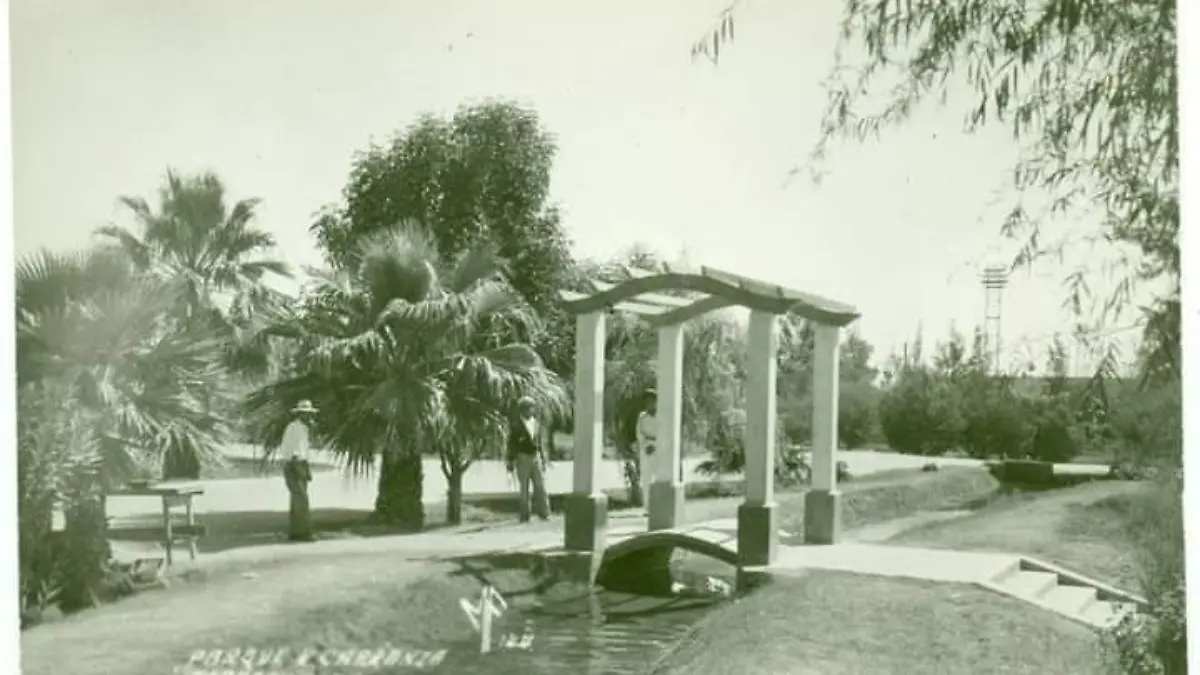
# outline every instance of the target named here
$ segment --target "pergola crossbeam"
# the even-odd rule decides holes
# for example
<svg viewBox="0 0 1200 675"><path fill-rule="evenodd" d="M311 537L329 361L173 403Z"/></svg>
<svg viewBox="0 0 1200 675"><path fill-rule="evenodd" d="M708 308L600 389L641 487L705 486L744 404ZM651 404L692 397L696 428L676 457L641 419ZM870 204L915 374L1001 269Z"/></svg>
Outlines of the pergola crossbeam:
<svg viewBox="0 0 1200 675"><path fill-rule="evenodd" d="M643 302L640 297L635 300L627 300L618 302L608 307L611 311L624 312L630 313L645 317L650 320L671 312L674 308ZM561 291L560 296L568 303L575 302L590 297L586 294L573 291Z"/></svg>
<svg viewBox="0 0 1200 675"><path fill-rule="evenodd" d="M649 323L654 327L659 327L680 324L716 310L727 308L736 305L733 301L717 296L707 296L693 302L686 306L673 309L648 319Z"/></svg>
<svg viewBox="0 0 1200 675"><path fill-rule="evenodd" d="M564 294L565 308L574 314L585 314L603 310L627 301L679 309L691 306L709 297L720 298L727 303L723 306L738 305L754 310L777 314L791 313L824 325L845 326L857 319L860 314L852 306L818 296L770 284L732 273L705 267L698 270L682 271L672 267L655 274L629 279L619 283L592 282L598 292L585 296ZM693 298L664 295L662 291L685 291L692 293ZM696 314L681 312L672 317L686 316L690 318ZM717 307L715 299L711 306Z"/></svg>
<svg viewBox="0 0 1200 675"><path fill-rule="evenodd" d="M644 304L662 306L668 308L673 308L686 307L692 304L696 298L681 297L657 293L640 293L628 299ZM619 287L621 285L600 281L591 281L592 285L596 288L598 292L608 292Z"/></svg>

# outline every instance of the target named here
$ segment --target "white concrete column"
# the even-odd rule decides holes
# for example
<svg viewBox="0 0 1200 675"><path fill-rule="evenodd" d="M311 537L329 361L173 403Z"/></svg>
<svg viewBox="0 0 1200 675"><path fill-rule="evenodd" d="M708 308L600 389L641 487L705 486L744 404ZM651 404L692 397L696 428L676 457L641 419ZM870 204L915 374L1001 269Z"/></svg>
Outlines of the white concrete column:
<svg viewBox="0 0 1200 675"><path fill-rule="evenodd" d="M840 331L838 327L817 324L815 330L813 379L812 458L812 486L815 490L831 492L836 490L836 474L838 439L839 364Z"/></svg>
<svg viewBox="0 0 1200 675"><path fill-rule="evenodd" d="M573 490L576 495L590 495L599 491L597 478L601 468L604 444L604 429L605 315L602 311L579 315L576 320L576 362L575 366Z"/></svg>
<svg viewBox="0 0 1200 675"><path fill-rule="evenodd" d="M658 331L657 398L655 472L655 482L673 484L679 483L679 468L681 460L682 385L683 375L683 325L663 326Z"/></svg>
<svg viewBox="0 0 1200 675"><path fill-rule="evenodd" d="M768 505L773 503L774 482L776 410L777 332L776 316L763 311L756 310L751 312L749 323L747 353L745 453L745 503L752 505Z"/></svg>

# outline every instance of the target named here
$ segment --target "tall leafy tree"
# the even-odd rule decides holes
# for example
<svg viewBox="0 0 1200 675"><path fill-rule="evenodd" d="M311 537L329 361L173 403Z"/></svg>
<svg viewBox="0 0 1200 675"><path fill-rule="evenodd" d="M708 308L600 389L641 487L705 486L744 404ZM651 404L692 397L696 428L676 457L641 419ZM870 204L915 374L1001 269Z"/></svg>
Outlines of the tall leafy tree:
<svg viewBox="0 0 1200 675"><path fill-rule="evenodd" d="M364 237L410 219L427 224L439 253L448 261L480 243L489 243L506 262L506 274L513 288L544 320L544 329L534 337L534 346L555 371L569 377L573 364L573 325L558 307L558 294L572 263L559 211L550 199L550 178L557 145L534 111L503 100L460 108L449 120L430 115L422 117L387 144L371 146L356 157L340 205L326 209L311 228L332 264L345 265Z"/></svg>
<svg viewBox="0 0 1200 675"><path fill-rule="evenodd" d="M330 451L344 455L353 469L368 470L381 461L375 513L381 521L419 530L424 524L422 451L438 455L450 487L448 518L454 523L461 514L462 476L475 458L502 450L505 429L518 399L525 394L542 403L544 409L562 411L566 398L558 379L527 344L512 341L511 335L531 332L536 319L499 273L503 264L488 246L477 245L446 264L428 230L414 224L364 235L357 252L343 258L338 267L317 277L295 317L271 329L273 333L293 339L297 353L289 376L252 394L247 406L261 422L261 438L269 447L278 446L291 409L299 400L310 399L319 409L315 430Z"/></svg>

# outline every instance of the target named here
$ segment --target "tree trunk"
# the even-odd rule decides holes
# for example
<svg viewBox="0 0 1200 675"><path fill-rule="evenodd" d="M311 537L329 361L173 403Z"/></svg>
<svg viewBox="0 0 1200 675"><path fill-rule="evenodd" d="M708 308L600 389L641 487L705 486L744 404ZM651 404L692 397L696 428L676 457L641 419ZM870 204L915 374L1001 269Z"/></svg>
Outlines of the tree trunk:
<svg viewBox="0 0 1200 675"><path fill-rule="evenodd" d="M456 465L451 468L450 474L447 476L448 488L446 510L446 520L449 525L459 525L462 521L463 497L463 481L466 467Z"/></svg>
<svg viewBox="0 0 1200 675"><path fill-rule="evenodd" d="M65 508L62 558L61 562L62 586L58 601L60 610L67 613L95 606L104 575L104 566L108 557L107 531L103 499L93 497L81 500Z"/></svg>
<svg viewBox="0 0 1200 675"><path fill-rule="evenodd" d="M193 452L176 449L172 449L165 455L162 466L162 480L198 480L200 476L200 462Z"/></svg>
<svg viewBox="0 0 1200 675"><path fill-rule="evenodd" d="M418 531L424 527L424 514L422 501L423 475L422 459L419 453L409 452L401 454L385 452L381 462L374 516L379 523L398 526L407 530Z"/></svg>

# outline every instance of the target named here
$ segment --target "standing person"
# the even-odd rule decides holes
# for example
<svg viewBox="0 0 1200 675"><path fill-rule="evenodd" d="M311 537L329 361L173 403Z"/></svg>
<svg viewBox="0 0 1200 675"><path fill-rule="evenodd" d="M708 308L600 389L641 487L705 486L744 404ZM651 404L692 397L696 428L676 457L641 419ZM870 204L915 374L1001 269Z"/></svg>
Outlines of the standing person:
<svg viewBox="0 0 1200 675"><path fill-rule="evenodd" d="M290 497L288 540L293 541L312 541L313 537L308 487L312 479L311 469L308 461L310 425L313 417L317 411L309 400L301 401L292 411L293 418L284 431L281 447L284 453L290 457L284 467L284 478Z"/></svg>
<svg viewBox="0 0 1200 675"><path fill-rule="evenodd" d="M544 477L542 469L543 455L543 435L540 421L537 416L535 402L530 397L522 397L518 403L518 418L510 425L508 443L508 464L516 472L519 486L519 509L521 522L529 522L531 518L531 510L542 520L547 520L549 515L549 505L544 483Z"/></svg>
<svg viewBox="0 0 1200 675"><path fill-rule="evenodd" d="M655 390L649 390L643 394L641 411L638 415L635 428L639 455L639 467L643 507L648 509L650 494L650 488L655 478L654 455L656 450L657 416L657 396Z"/></svg>

